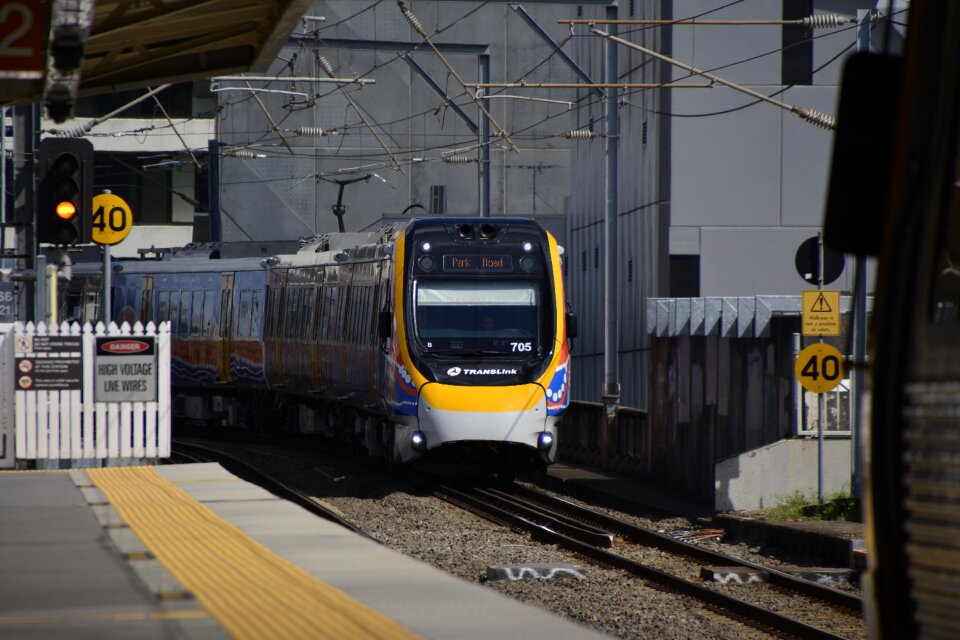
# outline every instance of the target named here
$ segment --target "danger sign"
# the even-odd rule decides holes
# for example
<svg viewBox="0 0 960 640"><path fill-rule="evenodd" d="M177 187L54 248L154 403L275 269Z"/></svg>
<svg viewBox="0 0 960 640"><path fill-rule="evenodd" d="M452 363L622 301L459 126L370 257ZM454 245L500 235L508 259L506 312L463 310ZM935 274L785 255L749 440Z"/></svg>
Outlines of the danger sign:
<svg viewBox="0 0 960 640"><path fill-rule="evenodd" d="M96 342L95 364L94 373L96 402L152 402L157 400L157 369L155 340L154 336L121 336L119 337L97 337Z"/></svg>

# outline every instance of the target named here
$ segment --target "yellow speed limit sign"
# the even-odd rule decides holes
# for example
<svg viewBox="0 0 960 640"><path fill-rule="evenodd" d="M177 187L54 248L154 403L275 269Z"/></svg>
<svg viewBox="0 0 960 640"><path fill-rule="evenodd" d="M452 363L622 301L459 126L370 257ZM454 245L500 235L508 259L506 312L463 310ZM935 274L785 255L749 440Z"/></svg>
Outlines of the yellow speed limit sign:
<svg viewBox="0 0 960 640"><path fill-rule="evenodd" d="M112 194L101 194L93 197L93 214L91 232L92 242L103 245L114 245L123 240L128 234L133 225L133 219L132 212L128 204L119 196Z"/></svg>
<svg viewBox="0 0 960 640"><path fill-rule="evenodd" d="M844 377L842 355L838 349L828 344L822 343L817 343L804 348L800 353L795 363L795 375L803 387L814 393L824 393L830 391L839 385Z"/></svg>

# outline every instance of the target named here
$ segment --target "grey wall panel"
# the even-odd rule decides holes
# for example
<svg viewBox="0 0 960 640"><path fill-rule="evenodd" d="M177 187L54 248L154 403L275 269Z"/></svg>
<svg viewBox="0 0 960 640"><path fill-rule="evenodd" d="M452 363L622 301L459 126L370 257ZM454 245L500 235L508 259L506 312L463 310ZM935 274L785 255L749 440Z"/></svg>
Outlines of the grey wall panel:
<svg viewBox="0 0 960 640"><path fill-rule="evenodd" d="M718 69L716 73L728 80L742 84L755 84L774 85L780 83L780 57L778 53L782 45L782 29L778 26L716 26L694 25L673 27L675 57L686 63L707 71ZM766 0L747 0L719 10L713 10L731 3L720 0L709 2L690 0L674 1L674 19L701 16L705 19L740 20L781 19L781 4ZM751 58L756 58L733 66L728 66ZM682 70L678 69L675 73L686 75ZM772 52L772 55L756 56Z"/></svg>
<svg viewBox="0 0 960 640"><path fill-rule="evenodd" d="M779 224L780 196L781 110L766 104L758 104L726 114L676 118L672 122L672 137L671 224L686 226L706 225L773 226ZM676 90L672 96L674 112L688 115L713 113L746 105L754 100L730 89L717 88L709 90Z"/></svg>
<svg viewBox="0 0 960 640"><path fill-rule="evenodd" d="M783 122L782 185L782 215L781 224L785 226L822 226L831 163L827 160L832 156L833 132L813 126L789 114ZM836 115L837 87L798 87L784 92L783 99L789 103L820 111L832 116Z"/></svg>
<svg viewBox="0 0 960 640"><path fill-rule="evenodd" d="M796 272L794 261L796 250L803 241L816 234L816 228L703 228L702 233L701 270L701 295L706 296L739 296L796 294L802 290L812 288ZM838 281L832 284L831 288L848 291L852 282L852 265L848 265Z"/></svg>

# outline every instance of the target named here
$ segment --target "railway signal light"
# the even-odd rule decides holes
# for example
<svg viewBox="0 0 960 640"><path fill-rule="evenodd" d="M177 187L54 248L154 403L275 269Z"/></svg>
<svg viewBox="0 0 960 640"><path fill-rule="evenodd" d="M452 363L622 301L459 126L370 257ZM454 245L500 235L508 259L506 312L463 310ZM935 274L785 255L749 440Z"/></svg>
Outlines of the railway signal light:
<svg viewBox="0 0 960 640"><path fill-rule="evenodd" d="M59 244L82 244L91 242L91 213L93 193L94 152L92 144L86 139L47 138L40 142L37 154L38 183L36 228L38 241L42 243Z"/></svg>

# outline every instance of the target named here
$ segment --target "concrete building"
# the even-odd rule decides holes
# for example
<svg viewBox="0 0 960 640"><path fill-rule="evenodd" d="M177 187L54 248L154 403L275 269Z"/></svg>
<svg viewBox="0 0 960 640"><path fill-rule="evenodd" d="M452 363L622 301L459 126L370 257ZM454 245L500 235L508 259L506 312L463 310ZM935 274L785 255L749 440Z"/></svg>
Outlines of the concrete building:
<svg viewBox="0 0 960 640"><path fill-rule="evenodd" d="M274 81L222 80L214 87L220 108L216 136L220 142L220 215L223 240L281 239L337 230L337 219L330 211L342 194L346 230L364 229L383 215L408 211L418 214L476 215L483 209L494 215L563 214L569 187L570 142L561 135L571 129L574 91L488 88L487 108L491 116L488 145L481 145L483 114L457 79L462 79L473 93L477 82L570 82L573 75L554 50L527 25L520 12L526 13L559 43L569 34L557 21L576 14L574 5L538 4L516 10L506 3L414 2L407 7L440 52L431 49L394 2L357 4L318 1L294 32L265 76ZM374 83L337 85L306 82L302 78L329 77L324 65L338 78L360 78ZM481 202L487 181L490 201ZM499 136L501 126L511 137Z"/></svg>
<svg viewBox="0 0 960 640"><path fill-rule="evenodd" d="M646 318L647 298L723 296L797 295L810 286L798 275L794 262L798 246L821 228L828 181L833 135L792 113L725 86L714 84L709 88L678 88L622 91L619 102L618 242L619 364L622 404L646 409L651 336ZM856 23L823 29L776 25L618 25L622 38L781 101L834 116L844 58L856 51ZM603 139L574 141L568 214L569 286L573 305L580 317L580 339L574 352L576 376L573 391L575 399L600 401L604 372L603 296L604 234L604 182ZM877 10L876 3L836 0L767 2L752 0L736 3L651 0L621 3L619 19L657 19L778 20L830 13L854 20L859 9ZM711 83L705 78L626 46L618 47L618 75L621 82ZM603 74L603 42L598 38L577 39L575 58L595 77ZM894 51L901 45L902 26L871 30L872 49L880 51L887 36ZM577 112L578 126L601 130L604 114L601 102ZM854 279L850 262L832 288L850 293ZM604 18L603 9L584 7L584 17ZM596 29L611 33L611 28L598 24Z"/></svg>

